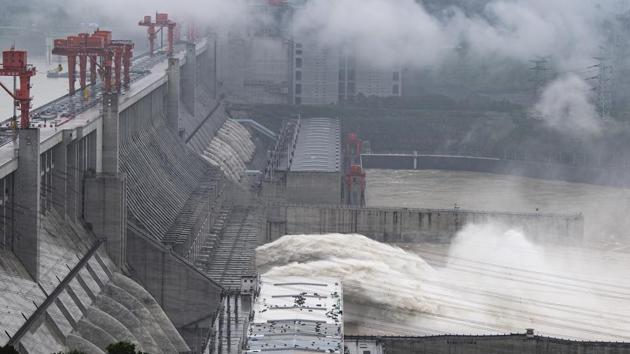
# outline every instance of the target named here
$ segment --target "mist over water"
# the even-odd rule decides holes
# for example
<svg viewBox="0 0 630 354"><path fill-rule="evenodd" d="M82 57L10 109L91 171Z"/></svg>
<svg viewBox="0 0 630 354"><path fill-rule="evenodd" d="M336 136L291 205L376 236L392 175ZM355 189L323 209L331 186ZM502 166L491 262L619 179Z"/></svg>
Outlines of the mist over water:
<svg viewBox="0 0 630 354"><path fill-rule="evenodd" d="M603 186L543 180L513 176L472 172L427 170L419 171L367 170L366 202L369 206L452 209L457 205L460 209L533 213L531 212L573 214L582 213L584 217L585 237L585 244L590 247L601 249L630 249L630 220L625 216L630 205L630 190Z"/></svg>
<svg viewBox="0 0 630 354"><path fill-rule="evenodd" d="M336 277L343 280L346 334L428 335L450 333L471 334L523 332L527 328L535 328L538 333L556 337L598 340L630 340L630 311L625 305L630 299L629 279L625 272L628 260L624 258L602 260L595 254L534 245L521 232L502 225L467 225L457 236L450 247L430 244L412 245L406 251L394 245L382 244L360 235L299 235L287 236L257 249L257 265L266 275Z"/></svg>
<svg viewBox="0 0 630 354"><path fill-rule="evenodd" d="M533 212L584 213L586 242L575 241L563 245L534 243L521 230L498 224L467 224L449 244L382 244L361 235L303 235L287 236L257 249L257 265L261 272L274 275L325 276L342 278L344 286L345 326L347 334L413 335L522 333L527 328L534 328L539 334L572 339L616 341L630 341L630 274L630 253L626 252L628 224L624 215L630 200L630 191L615 188L478 173L442 171L396 171L368 170L367 202L369 206L440 208L452 209L456 203L461 209Z"/></svg>

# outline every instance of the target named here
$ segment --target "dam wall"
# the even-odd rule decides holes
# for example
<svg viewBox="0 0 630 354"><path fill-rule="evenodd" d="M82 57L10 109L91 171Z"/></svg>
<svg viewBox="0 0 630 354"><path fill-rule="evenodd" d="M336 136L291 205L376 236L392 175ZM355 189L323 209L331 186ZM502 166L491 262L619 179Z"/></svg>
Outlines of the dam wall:
<svg viewBox="0 0 630 354"><path fill-rule="evenodd" d="M630 187L630 171L622 169L606 169L575 165L536 161L502 159L498 158L465 156L443 155L401 154L362 154L363 167L367 169L423 170L431 169L438 170L465 171L511 175L532 178L563 181L575 183L584 183L620 187Z"/></svg>
<svg viewBox="0 0 630 354"><path fill-rule="evenodd" d="M128 232L127 247L130 256L128 260L128 266L133 277L150 293L154 296L157 302L169 317L173 324L190 345L193 352L198 352L202 349L198 338L207 338L211 333L212 319L219 310L223 294L223 288L217 283L199 270L195 266L140 230L134 228Z"/></svg>
<svg viewBox="0 0 630 354"><path fill-rule="evenodd" d="M423 337L388 337L366 336L345 336L344 342L349 354L447 354L455 353L478 354L566 354L574 353L587 354L620 354L630 352L630 343L574 341L526 334L510 334L508 335L484 335L476 336L454 335L446 335Z"/></svg>
<svg viewBox="0 0 630 354"><path fill-rule="evenodd" d="M210 142L227 123L222 102L214 100L208 88L201 84L206 75L202 72L181 76L181 98L176 122L169 116L172 90L168 83L156 87L141 100L120 114L121 138L120 168L127 180L128 219L127 226L127 264L131 275L151 293L189 345L193 352L201 352L205 342L215 333L212 327L215 318L220 309L225 289L195 266L207 239L213 239L224 203L228 182L221 170L204 159L202 153ZM186 63L178 69L183 72L199 66L187 57ZM189 101L184 98L188 95L196 96L197 100ZM189 82L191 75L195 77L195 81ZM188 45L187 54L193 50Z"/></svg>
<svg viewBox="0 0 630 354"><path fill-rule="evenodd" d="M189 45L169 60L152 58L150 72L136 80L122 95L108 94L85 110L53 126L17 131L18 139L0 143L0 255L0 277L4 286L0 296L0 332L4 333L0 345L4 345L17 333L26 333L13 342L23 353L49 353L76 349L92 353L103 353L106 345L119 340L133 341L143 351L152 353L199 352L217 332L212 327L222 306L224 288L194 266L196 240L209 235L223 207L226 179L220 169L211 165L185 139L190 136L203 150L226 122L212 86L205 81L212 75L207 43L196 45ZM84 265L79 260L91 253L94 242L99 247ZM39 310L53 294L57 297L49 308ZM193 126L187 137L179 128ZM61 281L72 274L69 285Z"/></svg>
<svg viewBox="0 0 630 354"><path fill-rule="evenodd" d="M271 242L284 235L299 234L353 233L364 235L380 242L397 243L431 242L438 243L448 243L468 223L478 223L495 222L522 229L530 239L551 242L559 242L564 241L579 242L583 235L583 217L579 215L529 214L453 210L370 208L339 206L323 206L271 204L266 206L266 218L265 231L259 240L261 244Z"/></svg>
<svg viewBox="0 0 630 354"><path fill-rule="evenodd" d="M189 352L189 348L153 297L134 281L120 273L113 261L109 258L101 240L97 240L84 226L65 219L55 210L50 210L40 215L41 229L36 236L40 251L38 280L34 281L18 258L9 251L0 250L0 278L2 282L2 290L0 298L0 325L6 335L0 338L0 346L9 344L19 348L20 353L46 353L64 351L66 347L92 353L103 353L107 345L113 342L124 340L130 341L143 350L156 353Z"/></svg>

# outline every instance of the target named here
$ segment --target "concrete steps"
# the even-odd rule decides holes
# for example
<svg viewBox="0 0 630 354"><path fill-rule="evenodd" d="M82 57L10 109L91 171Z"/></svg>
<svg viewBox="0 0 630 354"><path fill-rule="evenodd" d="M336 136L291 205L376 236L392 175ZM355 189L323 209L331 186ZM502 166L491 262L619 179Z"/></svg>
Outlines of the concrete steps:
<svg viewBox="0 0 630 354"><path fill-rule="evenodd" d="M65 338L73 332L82 319L84 319L87 312L103 289L111 280L112 273L108 266L97 252L88 262L85 266L59 297L55 304L50 307L47 312L48 318L47 323L58 336Z"/></svg>
<svg viewBox="0 0 630 354"><path fill-rule="evenodd" d="M203 244L200 249L199 254L196 259L194 264L197 268L204 269L212 258L215 250L219 243L219 238L221 233L225 226L227 220L229 216L231 209L230 207L225 207L220 210L213 226L208 236Z"/></svg>
<svg viewBox="0 0 630 354"><path fill-rule="evenodd" d="M0 346L3 346L9 339L5 331L12 335L17 331L30 315L34 312L36 308L35 304L39 304L43 302L45 297L35 282L32 281L30 277L17 258L10 252L4 250L0 250L0 295L0 333Z"/></svg>
<svg viewBox="0 0 630 354"><path fill-rule="evenodd" d="M68 223L53 212L42 217L40 236L40 275L39 284L33 282L15 256L8 251L0 251L0 325L0 331L14 335L17 331L54 290L78 263L88 250L87 244L94 241L86 234L80 235L81 229ZM101 290L104 284L110 282L111 272L107 263L97 253L60 294L56 301L48 307L42 321L22 338L21 343L28 353L39 353L43 350L62 349L68 335L73 332ZM0 345L4 345L9 339L6 333L0 341Z"/></svg>
<svg viewBox="0 0 630 354"><path fill-rule="evenodd" d="M211 181L214 173L212 168L197 155L186 147L177 136L163 127L151 127L147 130L142 130L135 135L126 138L121 145L121 171L127 174L128 205L129 211L151 235L161 240L167 233L188 201L203 181Z"/></svg>
<svg viewBox="0 0 630 354"><path fill-rule="evenodd" d="M220 188L218 176L215 175L210 178L201 181L196 189L190 196L165 237L164 236L163 242L175 244L186 244L190 242L192 238L197 236L207 219L213 205L220 193L218 190Z"/></svg>
<svg viewBox="0 0 630 354"><path fill-rule="evenodd" d="M252 208L235 208L230 215L227 223L220 237L219 243L206 266L204 270L208 275L228 289L240 289L241 281L241 276L254 274L255 254L254 255L260 222L260 216L257 210Z"/></svg>

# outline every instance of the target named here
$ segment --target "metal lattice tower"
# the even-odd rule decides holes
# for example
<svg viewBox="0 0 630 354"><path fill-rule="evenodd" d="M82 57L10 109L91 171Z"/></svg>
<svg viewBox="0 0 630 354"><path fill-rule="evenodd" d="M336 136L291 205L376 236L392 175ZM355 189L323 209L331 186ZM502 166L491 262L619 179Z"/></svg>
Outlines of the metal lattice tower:
<svg viewBox="0 0 630 354"><path fill-rule="evenodd" d="M533 65L530 69L531 75L529 80L532 84L532 92L531 101L533 105L538 100L542 91L549 80L549 73L551 69L549 67L549 57L537 57L530 61ZM533 111L529 113L534 118L541 118L539 114Z"/></svg>
<svg viewBox="0 0 630 354"><path fill-rule="evenodd" d="M596 105L599 116L603 119L611 116L613 106L612 101L613 89L612 87L613 83L612 81L614 68L609 57L605 56L593 58L597 60L597 64L590 66L589 69L596 69L597 73L596 76L590 77L589 80L593 81L596 101Z"/></svg>

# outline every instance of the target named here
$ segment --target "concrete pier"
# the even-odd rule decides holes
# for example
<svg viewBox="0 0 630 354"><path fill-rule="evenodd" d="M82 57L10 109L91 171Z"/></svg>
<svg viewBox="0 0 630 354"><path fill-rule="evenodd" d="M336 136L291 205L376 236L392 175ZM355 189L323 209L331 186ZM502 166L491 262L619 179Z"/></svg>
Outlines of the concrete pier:
<svg viewBox="0 0 630 354"><path fill-rule="evenodd" d="M168 92L167 105L167 126L175 132L179 132L180 96L180 90L181 86L180 79L180 60L177 58L169 58L167 75L168 77L167 88Z"/></svg>
<svg viewBox="0 0 630 354"><path fill-rule="evenodd" d="M119 132L119 118L118 95L114 93L103 94L103 114L102 155L102 173L116 175L119 171L119 141L120 137Z"/></svg>
<svg viewBox="0 0 630 354"><path fill-rule="evenodd" d="M81 206L79 198L79 192L82 188L82 174L79 169L79 144L77 143L83 136L83 129L79 127L71 134L66 134L67 139L67 154L66 161L67 165L66 170L66 190L69 191L70 198L66 197L66 214L69 219L73 221L78 221L81 215Z"/></svg>
<svg viewBox="0 0 630 354"><path fill-rule="evenodd" d="M72 143L73 132L70 130L63 130L61 142L57 148L55 148L53 158L55 163L52 183L53 197L53 205L58 211L60 215L65 215L67 212L69 198L67 196L69 192L68 177L69 177L68 168L69 164L68 159L69 152L68 154L69 147Z"/></svg>
<svg viewBox="0 0 630 354"><path fill-rule="evenodd" d="M182 68L183 69L181 82L182 90L182 99L186 109L190 112L191 115L195 116L196 87L197 85L197 66L196 45L193 43L186 43L186 53L185 57L186 61Z"/></svg>
<svg viewBox="0 0 630 354"><path fill-rule="evenodd" d="M107 240L106 249L113 262L119 267L124 269L126 262L126 218L127 220L125 178L119 174L119 118L118 95L113 93L103 95L103 110L102 173L85 179L84 216L85 222L91 225L93 231L97 237Z"/></svg>
<svg viewBox="0 0 630 354"><path fill-rule="evenodd" d="M19 167L16 172L16 190L19 192L15 194L15 232L13 242L13 251L35 281L39 281L39 232L40 220L39 216L40 206L40 133L38 129L19 129L19 136L18 161Z"/></svg>
<svg viewBox="0 0 630 354"><path fill-rule="evenodd" d="M103 175L85 179L85 192L84 215L85 222L91 225L93 231L98 238L106 239L106 249L108 254L116 266L124 269L126 262L126 222L127 218L126 197L126 188L124 176L114 175Z"/></svg>

